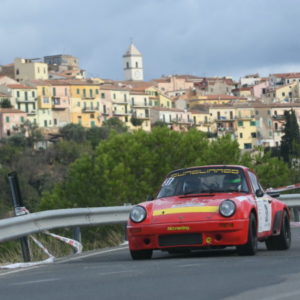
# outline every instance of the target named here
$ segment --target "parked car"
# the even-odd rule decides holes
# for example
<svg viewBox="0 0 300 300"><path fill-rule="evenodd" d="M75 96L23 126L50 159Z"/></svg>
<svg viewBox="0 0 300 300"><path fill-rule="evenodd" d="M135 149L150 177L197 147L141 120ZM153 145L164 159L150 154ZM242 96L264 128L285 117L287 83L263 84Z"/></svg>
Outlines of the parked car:
<svg viewBox="0 0 300 300"><path fill-rule="evenodd" d="M133 259L150 259L154 250L162 250L174 253L198 249L217 248L222 248L235 245L238 255L255 255L257 250L257 242L265 242L268 250L284 250L289 249L291 243L290 220L289 210L285 204L263 190L255 173L246 167L235 165L210 165L176 170L168 174L154 200L144 202L132 207L127 228L130 253Z"/></svg>

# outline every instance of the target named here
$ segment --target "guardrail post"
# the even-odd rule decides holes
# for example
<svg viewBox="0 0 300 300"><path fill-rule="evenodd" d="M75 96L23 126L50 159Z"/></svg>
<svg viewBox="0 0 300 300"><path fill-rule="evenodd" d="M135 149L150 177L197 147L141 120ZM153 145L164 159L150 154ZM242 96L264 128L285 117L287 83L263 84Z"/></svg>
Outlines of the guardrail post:
<svg viewBox="0 0 300 300"><path fill-rule="evenodd" d="M17 173L15 172L10 172L7 177L10 187L11 192L11 196L14 209L15 216L19 216L25 214L24 207L23 199L22 199L18 180ZM21 248L24 262L27 262L31 261L31 257L29 245L27 237L22 237L21 239L20 237Z"/></svg>
<svg viewBox="0 0 300 300"><path fill-rule="evenodd" d="M82 243L82 239L80 227L79 226L75 226L77 227L74 227L73 232L73 239L81 243ZM76 253L76 249L74 249L74 253Z"/></svg>
<svg viewBox="0 0 300 300"><path fill-rule="evenodd" d="M293 209L294 219L295 222L299 222L300 220L298 207L294 207Z"/></svg>
<svg viewBox="0 0 300 300"><path fill-rule="evenodd" d="M126 224L124 226L124 242L127 242L128 241L127 226L127 221ZM130 206L133 204L129 203L124 203L123 206Z"/></svg>

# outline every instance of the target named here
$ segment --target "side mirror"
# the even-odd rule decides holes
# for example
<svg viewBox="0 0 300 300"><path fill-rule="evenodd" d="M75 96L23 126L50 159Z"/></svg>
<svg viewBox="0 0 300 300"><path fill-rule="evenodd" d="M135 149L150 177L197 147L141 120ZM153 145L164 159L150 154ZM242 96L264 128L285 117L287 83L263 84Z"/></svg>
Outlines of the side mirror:
<svg viewBox="0 0 300 300"><path fill-rule="evenodd" d="M154 197L151 195L147 195L146 200L146 201L150 201L154 200Z"/></svg>
<svg viewBox="0 0 300 300"><path fill-rule="evenodd" d="M264 192L262 191L263 190L257 189L255 193L256 196L258 197L262 197L264 194Z"/></svg>

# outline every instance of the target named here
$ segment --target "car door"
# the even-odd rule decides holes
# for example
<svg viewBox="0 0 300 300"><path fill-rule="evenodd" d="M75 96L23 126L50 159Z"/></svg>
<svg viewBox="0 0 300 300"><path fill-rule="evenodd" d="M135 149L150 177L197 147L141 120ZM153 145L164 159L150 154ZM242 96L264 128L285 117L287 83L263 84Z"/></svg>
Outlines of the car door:
<svg viewBox="0 0 300 300"><path fill-rule="evenodd" d="M269 231L271 230L272 216L272 200L268 195L264 193L262 188L255 174L249 171L249 175L250 179L254 192L254 196L256 200L257 205L258 221L258 233ZM259 191L262 193L257 193L257 191Z"/></svg>

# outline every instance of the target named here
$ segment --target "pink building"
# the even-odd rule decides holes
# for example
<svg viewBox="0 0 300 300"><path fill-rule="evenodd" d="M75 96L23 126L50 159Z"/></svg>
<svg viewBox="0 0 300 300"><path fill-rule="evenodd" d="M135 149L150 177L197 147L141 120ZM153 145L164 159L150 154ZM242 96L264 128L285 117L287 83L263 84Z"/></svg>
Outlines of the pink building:
<svg viewBox="0 0 300 300"><path fill-rule="evenodd" d="M27 115L25 112L12 108L0 108L0 139L19 133L20 133L21 125L26 121Z"/></svg>
<svg viewBox="0 0 300 300"><path fill-rule="evenodd" d="M261 81L261 82L257 84L252 87L253 89L253 96L257 98L261 98L266 92L266 91L270 86L270 85L269 81L265 80L267 81Z"/></svg>

